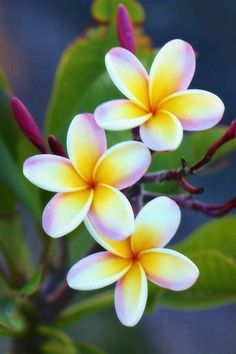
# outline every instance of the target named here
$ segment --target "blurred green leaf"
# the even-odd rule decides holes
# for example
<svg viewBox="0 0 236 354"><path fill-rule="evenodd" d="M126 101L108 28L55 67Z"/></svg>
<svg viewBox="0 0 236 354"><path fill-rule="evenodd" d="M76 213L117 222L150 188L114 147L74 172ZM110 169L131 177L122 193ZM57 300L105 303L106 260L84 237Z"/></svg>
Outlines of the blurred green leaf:
<svg viewBox="0 0 236 354"><path fill-rule="evenodd" d="M200 271L200 276L197 282L191 289L181 292L176 292L165 290L153 285L150 286L149 309L156 305L184 309L199 309L212 307L234 302L236 301L236 248L231 246L236 242L236 217L226 217L226 218L208 223L198 229L185 240L176 245L175 249L187 256L197 265Z"/></svg>
<svg viewBox="0 0 236 354"><path fill-rule="evenodd" d="M35 293L39 288L41 283L42 273L42 268L40 267L28 281L25 285L20 291L18 295L18 298L22 296L29 296Z"/></svg>
<svg viewBox="0 0 236 354"><path fill-rule="evenodd" d="M39 222L40 218L41 212L41 207L38 201L33 198L28 186L28 182L23 175L22 171L19 171L17 165L9 151L4 141L0 138L0 159L1 163L0 176L0 182L7 186L16 197L25 204L25 205L32 213Z"/></svg>
<svg viewBox="0 0 236 354"><path fill-rule="evenodd" d="M226 217L219 219L211 221L207 223L200 227L192 233L184 240L176 245L176 249L184 254L189 253L208 250L216 251L222 253L224 256L232 258L236 261L236 247L232 247L236 242L236 216L226 216Z"/></svg>
<svg viewBox="0 0 236 354"><path fill-rule="evenodd" d="M11 89L9 84L4 74L0 68L0 138L2 138L15 158L16 152L18 136L18 130L11 109L10 101ZM0 183L0 196L1 194L0 212L5 214L11 212L15 209L15 199L11 191Z"/></svg>
<svg viewBox="0 0 236 354"><path fill-rule="evenodd" d="M19 215L16 214L0 219L0 245L1 251L5 258L9 269L13 278L17 286L20 281L21 281L22 275L29 276L32 268L29 250L24 236L23 230L22 221Z"/></svg>
<svg viewBox="0 0 236 354"><path fill-rule="evenodd" d="M103 350L92 344L79 341L76 341L76 346L79 350L81 354L105 354L107 353Z"/></svg>
<svg viewBox="0 0 236 354"><path fill-rule="evenodd" d="M45 325L41 325L38 330L39 334L44 337L49 338L49 340L42 343L41 350L43 354L80 354L79 350L78 350L73 342L73 341L68 335L61 331L53 327L50 327Z"/></svg>
<svg viewBox="0 0 236 354"><path fill-rule="evenodd" d="M2 69L0 67L0 87L6 91L6 93L10 94L8 95L12 94L12 90L9 83L6 78L4 73Z"/></svg>
<svg viewBox="0 0 236 354"><path fill-rule="evenodd" d="M22 332L25 328L25 321L24 321L14 303L10 299L0 300L0 335L15 335Z"/></svg>
<svg viewBox="0 0 236 354"><path fill-rule="evenodd" d="M28 157L32 151L32 146L26 139L20 131L16 123L12 112L11 105L10 96L12 95L10 86L4 76L0 70L0 141L0 146L4 145L4 151L7 149L6 160L12 160L11 166L12 165L17 163L21 171L22 169L22 163L26 156ZM0 184L1 204L0 202L0 212L4 213L4 214L12 212L15 210L16 200L18 198L22 200L19 195L23 196L24 192L24 186L23 190L16 193L16 188L12 188L12 184L10 181L13 177L8 178L0 176L0 181L5 182L4 184ZM36 188L29 186L29 190L24 199L27 199L27 194L31 193L31 201L36 195ZM23 145L26 154L24 159L23 159L22 149ZM16 174L16 182L18 178L19 171ZM4 164L8 162L3 160L5 159L1 160ZM37 211L36 210L35 206L33 206L33 210ZM0 157L2 153L0 151ZM3 171L2 174L6 174ZM22 176L22 180L24 179Z"/></svg>
<svg viewBox="0 0 236 354"><path fill-rule="evenodd" d="M108 308L110 308L113 303L114 291L109 290L107 291L90 296L80 301L79 302L68 307L63 311L62 311L58 317L56 324L58 327L62 327L66 326L87 316L91 314L94 314Z"/></svg>
<svg viewBox="0 0 236 354"><path fill-rule="evenodd" d="M6 215L10 213L15 211L16 201L13 194L10 190L9 188L0 183L0 193L1 197L0 210L0 214L4 216L8 216Z"/></svg>
<svg viewBox="0 0 236 354"><path fill-rule="evenodd" d="M85 105L85 112L87 112L96 106L96 96L99 92L94 92L90 96L90 103L89 107L86 107L86 99L87 92L105 70L104 59L105 54L112 45L107 38L107 32L105 28L101 27L100 28L87 31L86 36L78 39L73 42L64 53L61 59L57 70L52 97L51 97L47 116L46 127L46 132L57 136L66 129L74 115L83 112L81 105Z"/></svg>
<svg viewBox="0 0 236 354"><path fill-rule="evenodd" d="M83 222L82 224L73 231L70 235L68 239L69 245L69 264L72 265L76 262L81 258L86 255L95 243L94 239L91 236L87 230Z"/></svg>
<svg viewBox="0 0 236 354"><path fill-rule="evenodd" d="M127 9L131 18L132 22L138 23L142 23L144 20L144 11L141 5L138 1L132 0L96 0L93 2L92 9L92 15L94 19L100 22L104 22L107 23L111 21L113 19L115 19L116 14L118 6L118 5L122 3Z"/></svg>
<svg viewBox="0 0 236 354"><path fill-rule="evenodd" d="M19 132L18 127L13 116L12 110L11 107L10 97L6 90L8 90L8 87L2 87L0 83L0 138L4 141L12 155L16 157L17 146L17 142L19 137Z"/></svg>

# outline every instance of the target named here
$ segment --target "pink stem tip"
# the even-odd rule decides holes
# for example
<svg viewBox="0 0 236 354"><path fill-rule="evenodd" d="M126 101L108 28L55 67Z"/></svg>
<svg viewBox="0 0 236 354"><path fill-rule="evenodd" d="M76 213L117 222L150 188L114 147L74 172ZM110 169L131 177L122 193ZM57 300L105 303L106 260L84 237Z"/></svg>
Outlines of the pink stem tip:
<svg viewBox="0 0 236 354"><path fill-rule="evenodd" d="M35 146L43 153L47 153L48 151L47 147L45 145L44 140L38 127L35 121L28 110L25 106L21 101L21 100L16 97L12 97L11 100L12 109L14 114L15 119L19 127L23 133L31 143Z"/></svg>
<svg viewBox="0 0 236 354"><path fill-rule="evenodd" d="M116 21L117 19L116 25L118 38L120 43L120 46L128 50L134 54L136 53L136 49L134 35L133 28L129 14L126 8L122 3L118 7Z"/></svg>

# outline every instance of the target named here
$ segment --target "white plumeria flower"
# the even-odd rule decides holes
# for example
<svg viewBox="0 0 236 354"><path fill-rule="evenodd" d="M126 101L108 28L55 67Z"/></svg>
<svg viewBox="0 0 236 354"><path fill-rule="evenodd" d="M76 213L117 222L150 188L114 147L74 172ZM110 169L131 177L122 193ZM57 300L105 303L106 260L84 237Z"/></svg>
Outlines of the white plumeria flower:
<svg viewBox="0 0 236 354"><path fill-rule="evenodd" d="M69 159L49 154L36 155L26 160L23 169L23 173L32 183L41 188L53 192L58 192L47 205L43 214L43 228L50 237L60 237L74 230L84 219L86 215L90 221L101 233L114 240L120 240L129 236L134 227L133 213L130 203L123 193L119 191L132 185L140 179L149 167L151 160L150 151L141 143L133 141L124 142L116 145L107 150L105 131L98 126L92 114L80 114L75 117L69 127L67 138L67 147Z"/></svg>
<svg viewBox="0 0 236 354"><path fill-rule="evenodd" d="M143 142L152 150L159 151L175 150L180 145L183 135L183 130L193 131L204 130L212 127L220 121L224 112L224 105L219 97L207 91L195 89L187 90L192 80L195 70L196 59L194 51L190 44L181 40L177 39L169 42L158 52L153 62L149 76L139 59L129 51L123 48L114 48L109 51L105 59L106 67L109 75L115 85L128 99L113 100L102 104L95 109L95 119L100 126L108 130L124 130L140 126L140 135Z"/></svg>
<svg viewBox="0 0 236 354"><path fill-rule="evenodd" d="M125 326L134 326L140 319L145 309L147 298L147 279L161 287L177 291L185 290L192 286L198 278L199 272L195 264L189 259L183 255L175 251L163 248L170 240L176 232L180 222L181 215L180 210L176 203L167 197L159 197L146 204L139 213L136 218L134 231L130 237L122 241L112 241L106 238L94 227L88 219L85 221L88 229L95 240L103 246L107 251L92 254L81 260L72 267L68 273L67 280L70 287L77 290L91 290L104 287L118 281L115 290L115 307L118 318Z"/></svg>

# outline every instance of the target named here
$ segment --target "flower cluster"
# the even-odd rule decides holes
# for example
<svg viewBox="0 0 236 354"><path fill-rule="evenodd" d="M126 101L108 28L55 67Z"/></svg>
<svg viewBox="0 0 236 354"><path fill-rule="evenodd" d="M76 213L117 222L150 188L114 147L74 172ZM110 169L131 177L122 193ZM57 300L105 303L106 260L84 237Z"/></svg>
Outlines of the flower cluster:
<svg viewBox="0 0 236 354"><path fill-rule="evenodd" d="M175 234L181 219L180 209L174 201L166 197L155 198L142 207L135 220L131 203L121 190L132 186L140 180L148 169L151 162L151 150L158 151L174 150L180 145L183 135L183 130L203 130L215 126L223 116L224 106L220 98L209 92L201 90L187 90L195 72L195 52L189 44L181 40L173 40L166 44L156 55L149 74L134 54L134 42L129 45L129 50L122 48L112 48L106 56L105 61L108 73L116 86L128 98L106 102L97 107L94 114L85 113L75 116L70 125L67 136L67 147L68 159L65 155L53 136L50 140L53 152L58 149L63 152L57 155L47 153L40 142L42 154L31 157L24 162L23 172L26 178L38 187L57 194L48 203L43 213L43 228L48 235L55 238L66 235L76 228L83 220L91 236L106 250L87 256L72 267L67 276L68 283L71 288L79 290L88 290L97 289L117 282L115 290L115 307L119 319L125 326L133 326L139 321L144 311L147 299L147 279L159 286L176 291L185 290L192 286L198 278L199 272L195 264L185 256L175 251L163 248ZM143 142L127 141L108 148L104 129L113 130L131 129L140 126L140 137ZM125 42L122 33L118 31L120 42ZM120 22L124 21L126 15L121 13ZM37 133L35 137L30 136L31 141L37 139Z"/></svg>

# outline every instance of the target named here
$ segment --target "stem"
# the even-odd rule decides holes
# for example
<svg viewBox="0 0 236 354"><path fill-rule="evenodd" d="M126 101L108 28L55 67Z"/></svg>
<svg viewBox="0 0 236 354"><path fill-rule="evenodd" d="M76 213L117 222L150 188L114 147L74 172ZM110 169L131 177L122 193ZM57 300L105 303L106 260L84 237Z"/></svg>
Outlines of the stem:
<svg viewBox="0 0 236 354"><path fill-rule="evenodd" d="M56 325L60 327L63 327L72 323L76 320L81 319L81 318L98 312L110 307L113 303L114 299L114 291L109 290L105 292L92 296L73 305L72 305L63 311L58 317Z"/></svg>
<svg viewBox="0 0 236 354"><path fill-rule="evenodd" d="M48 304L55 306L60 306L63 304L64 300L68 301L71 297L73 295L73 291L68 285L66 281L63 281L63 282L59 284L57 288L50 294L47 296L46 300Z"/></svg>
<svg viewBox="0 0 236 354"><path fill-rule="evenodd" d="M133 140L137 141L141 141L140 135L139 132L139 127L136 127L132 129Z"/></svg>
<svg viewBox="0 0 236 354"><path fill-rule="evenodd" d="M140 180L140 183L151 183L156 182L160 183L164 181L168 181L173 180L179 181L184 177L195 174L207 164L218 150L223 145L236 137L236 119L234 119L230 126L227 130L224 135L211 145L206 153L203 158L194 164L189 168L186 167L186 162L182 158L182 167L178 169L172 170L164 170L159 172L155 172L147 174ZM199 194L202 190L189 185L185 188L187 183L183 183L183 179L182 182L182 187L188 191L193 194L197 194L196 190ZM189 190L193 188L194 193Z"/></svg>
<svg viewBox="0 0 236 354"><path fill-rule="evenodd" d="M229 128L227 130L224 135L211 145L204 157L193 165L192 166L190 169L190 173L192 174L198 171L208 163L216 152L217 152L219 148L229 141L234 139L236 136L236 119L234 119L231 124Z"/></svg>
<svg viewBox="0 0 236 354"><path fill-rule="evenodd" d="M197 187L193 186L189 183L182 177L180 178L179 178L178 182L183 189L189 193L194 194L199 194L203 192L204 190L204 188L202 187Z"/></svg>
<svg viewBox="0 0 236 354"><path fill-rule="evenodd" d="M234 198L224 203L220 204L210 204L197 200L193 200L191 195L187 194L183 194L181 195L175 196L171 196L171 199L175 201L180 207L184 208L188 208L192 209L196 211L199 211L209 216L214 217L218 217L223 216L229 212L233 209L236 208L236 198ZM144 192L143 195L143 199L146 203L147 202L157 197L159 195L158 194L150 192Z"/></svg>

